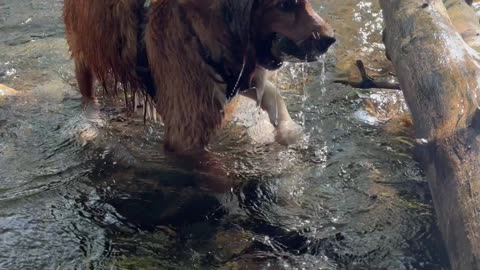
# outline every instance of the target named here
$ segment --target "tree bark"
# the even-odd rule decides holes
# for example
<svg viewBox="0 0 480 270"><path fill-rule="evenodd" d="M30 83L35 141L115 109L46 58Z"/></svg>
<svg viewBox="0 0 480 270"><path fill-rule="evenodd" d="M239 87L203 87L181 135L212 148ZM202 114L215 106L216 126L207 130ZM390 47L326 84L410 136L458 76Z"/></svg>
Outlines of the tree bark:
<svg viewBox="0 0 480 270"><path fill-rule="evenodd" d="M443 0L444 4L447 9L449 18L450 18L455 28L469 46L476 50L480 52L480 26L479 19L476 14L474 10L468 3L463 0Z"/></svg>
<svg viewBox="0 0 480 270"><path fill-rule="evenodd" d="M428 178L440 229L447 247L452 269L479 269L480 265L480 108L479 104L480 88L480 72L479 55L471 49L457 32L441 0L380 0L383 11L386 29L384 39L388 53L396 69L400 84L411 112L418 144L418 156Z"/></svg>

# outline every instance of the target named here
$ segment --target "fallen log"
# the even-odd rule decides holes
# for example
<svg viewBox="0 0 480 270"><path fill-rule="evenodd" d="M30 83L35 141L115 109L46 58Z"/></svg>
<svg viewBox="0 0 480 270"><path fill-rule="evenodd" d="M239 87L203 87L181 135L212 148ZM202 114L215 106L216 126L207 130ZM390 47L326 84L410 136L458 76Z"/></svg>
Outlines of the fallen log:
<svg viewBox="0 0 480 270"><path fill-rule="evenodd" d="M455 29L441 0L380 0L385 23L385 41L387 52L395 67L402 90L411 112L418 144L418 158L428 178L440 229L447 247L452 269L480 269L480 77L479 57L465 42Z"/></svg>
<svg viewBox="0 0 480 270"><path fill-rule="evenodd" d="M473 8L468 3L463 0L444 0L445 7L447 8L449 18L450 18L455 28L469 46L478 51L480 51L480 26L479 19L476 14Z"/></svg>

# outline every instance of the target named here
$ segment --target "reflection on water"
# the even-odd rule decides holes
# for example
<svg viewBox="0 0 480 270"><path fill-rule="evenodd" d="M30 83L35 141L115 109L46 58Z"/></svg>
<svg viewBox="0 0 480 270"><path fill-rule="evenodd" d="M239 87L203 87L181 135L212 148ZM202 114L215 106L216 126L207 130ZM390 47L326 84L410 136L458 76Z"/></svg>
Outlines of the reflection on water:
<svg viewBox="0 0 480 270"><path fill-rule="evenodd" d="M408 139L400 140L385 133L382 127L393 107L403 110L401 99L395 92L361 93L342 86L328 83L330 74L337 69L344 72L359 56L373 70L388 70L380 41L381 19L376 1L314 1L316 7L337 29L340 41L324 62L306 65L290 64L278 74L278 83L283 89L295 119L304 126L307 136L303 145L287 148L267 143L273 136L266 131L265 116L256 111L254 104L245 103L246 113L237 117L236 122L220 133L204 163L178 159L163 152L160 126L152 125L143 126L142 120L127 120L106 100L106 125L102 128L92 126L80 116L79 98L60 22L61 1L51 0L38 1L19 0L0 3L0 82L21 91L24 95L0 96L0 261L0 269L448 269L448 263L437 230L427 183L409 154ZM373 126L356 117L359 111L372 112L366 104L376 104L376 121Z"/></svg>

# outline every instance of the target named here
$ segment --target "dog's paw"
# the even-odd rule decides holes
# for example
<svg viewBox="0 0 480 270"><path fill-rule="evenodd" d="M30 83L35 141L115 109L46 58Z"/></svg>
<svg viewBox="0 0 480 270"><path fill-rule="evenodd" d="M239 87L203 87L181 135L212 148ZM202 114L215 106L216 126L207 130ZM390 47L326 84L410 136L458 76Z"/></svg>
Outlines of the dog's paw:
<svg viewBox="0 0 480 270"><path fill-rule="evenodd" d="M90 100L88 101L84 101L82 102L82 106L83 110L82 111L83 115L89 122L98 126L102 126L104 125L104 121L102 117L101 116L100 107L99 103L95 100Z"/></svg>
<svg viewBox="0 0 480 270"><path fill-rule="evenodd" d="M301 126L292 121L283 121L279 123L280 124L276 127L275 136L275 141L282 145L288 146L297 143L303 136L303 131Z"/></svg>

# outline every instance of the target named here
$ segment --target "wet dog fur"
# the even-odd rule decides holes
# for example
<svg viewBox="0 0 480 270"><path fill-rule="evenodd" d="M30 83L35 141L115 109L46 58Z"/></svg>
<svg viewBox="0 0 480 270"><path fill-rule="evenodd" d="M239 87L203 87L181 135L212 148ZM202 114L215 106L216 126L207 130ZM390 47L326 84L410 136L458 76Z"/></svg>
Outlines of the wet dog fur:
<svg viewBox="0 0 480 270"><path fill-rule="evenodd" d="M146 16L145 9L149 4L144 0L64 0L64 20L66 28L66 37L75 65L75 72L85 108L96 107L95 81L101 83L105 89L124 89L128 106L135 106L134 98L140 93L153 102L165 125L165 146L177 153L205 147L216 130L221 127L227 108L228 103L238 92L257 101L261 107L269 113L271 123L277 125L277 138L280 143L289 144L295 133L285 103L271 82L266 81L265 71L279 68L282 63L281 57L273 53L273 46L276 35L281 35L311 55L323 54L335 40L332 28L317 15L307 0L153 0Z"/></svg>

